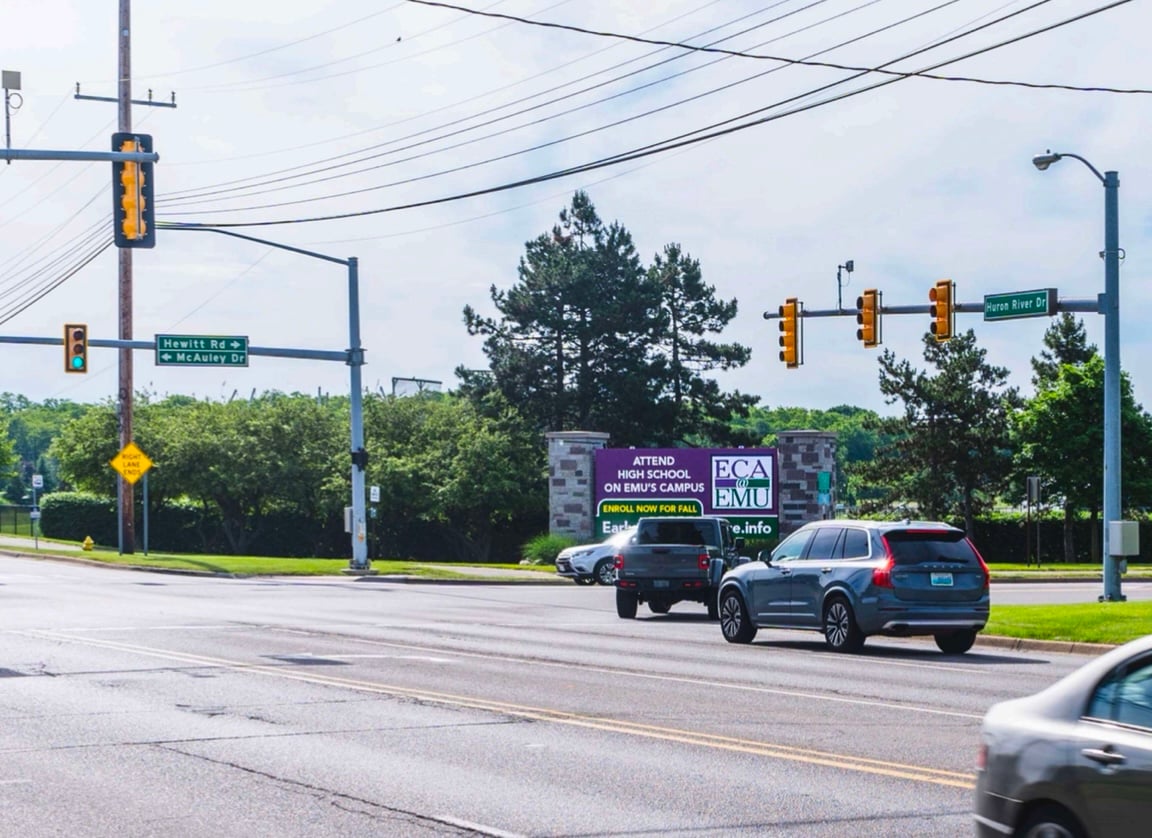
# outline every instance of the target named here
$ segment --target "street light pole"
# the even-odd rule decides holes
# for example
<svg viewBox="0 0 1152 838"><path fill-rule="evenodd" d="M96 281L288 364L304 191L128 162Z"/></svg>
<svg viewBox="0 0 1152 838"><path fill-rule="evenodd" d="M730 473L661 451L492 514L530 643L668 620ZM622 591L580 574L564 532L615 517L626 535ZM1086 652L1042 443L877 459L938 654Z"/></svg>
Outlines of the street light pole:
<svg viewBox="0 0 1152 838"><path fill-rule="evenodd" d="M1117 171L1107 171L1103 175L1088 161L1077 154L1048 152L1033 158L1034 165L1043 172L1054 162L1066 157L1079 160L1100 180L1105 190L1105 220L1104 241L1105 287L1098 303L1098 311L1104 315L1105 334L1104 343L1105 378L1104 383L1104 416L1103 531L1103 601L1123 601L1119 562L1112 554L1110 523L1121 520L1121 376L1119 326L1119 267L1120 261L1118 203L1119 176Z"/></svg>

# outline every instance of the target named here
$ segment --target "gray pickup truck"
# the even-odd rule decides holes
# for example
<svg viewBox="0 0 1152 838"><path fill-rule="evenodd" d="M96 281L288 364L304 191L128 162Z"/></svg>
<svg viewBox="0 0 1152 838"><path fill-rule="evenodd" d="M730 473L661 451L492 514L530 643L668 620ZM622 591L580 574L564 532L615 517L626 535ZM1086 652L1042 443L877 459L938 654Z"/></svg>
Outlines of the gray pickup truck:
<svg viewBox="0 0 1152 838"><path fill-rule="evenodd" d="M688 601L705 604L711 619L718 619L718 588L724 572L742 561L739 552L744 546L743 538L734 537L730 522L724 517L656 517L639 519L635 537L618 551L615 558L617 614L620 618L629 619L636 617L638 605L645 602L653 613L664 614L677 602Z"/></svg>

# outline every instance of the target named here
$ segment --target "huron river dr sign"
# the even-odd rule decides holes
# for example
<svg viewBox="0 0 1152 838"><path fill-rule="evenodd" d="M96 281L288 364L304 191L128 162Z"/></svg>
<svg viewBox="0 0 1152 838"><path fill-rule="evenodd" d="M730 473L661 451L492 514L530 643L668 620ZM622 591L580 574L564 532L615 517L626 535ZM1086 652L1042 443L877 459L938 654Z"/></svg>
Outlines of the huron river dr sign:
<svg viewBox="0 0 1152 838"><path fill-rule="evenodd" d="M203 366L248 367L248 336L165 335L156 335L156 366Z"/></svg>
<svg viewBox="0 0 1152 838"><path fill-rule="evenodd" d="M1057 310L1057 289L1052 288L1018 292L1013 292L984 296L984 320L989 321L1054 315Z"/></svg>

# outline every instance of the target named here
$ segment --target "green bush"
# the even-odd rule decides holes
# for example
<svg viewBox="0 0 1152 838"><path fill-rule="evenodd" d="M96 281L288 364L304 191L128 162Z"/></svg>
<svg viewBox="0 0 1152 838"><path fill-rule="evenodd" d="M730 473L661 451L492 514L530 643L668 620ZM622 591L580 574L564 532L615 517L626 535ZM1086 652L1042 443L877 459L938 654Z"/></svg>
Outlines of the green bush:
<svg viewBox="0 0 1152 838"><path fill-rule="evenodd" d="M81 542L89 535L98 545L109 546L118 544L117 504L115 499L84 492L55 492L43 496L40 502L41 514L40 527L44 537Z"/></svg>
<svg viewBox="0 0 1152 838"><path fill-rule="evenodd" d="M575 545L579 542L574 537L563 535L543 534L534 537L522 546L523 560L530 564L541 565L552 564L561 550Z"/></svg>

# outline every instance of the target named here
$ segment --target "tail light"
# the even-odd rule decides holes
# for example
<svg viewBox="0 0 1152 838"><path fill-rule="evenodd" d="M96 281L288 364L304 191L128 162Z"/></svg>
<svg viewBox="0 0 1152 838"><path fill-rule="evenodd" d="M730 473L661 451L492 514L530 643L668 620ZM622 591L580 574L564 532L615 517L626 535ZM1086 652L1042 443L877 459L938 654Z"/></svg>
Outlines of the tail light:
<svg viewBox="0 0 1152 838"><path fill-rule="evenodd" d="M698 567L700 570L707 571L710 567L710 556L707 552L703 552L698 555Z"/></svg>
<svg viewBox="0 0 1152 838"><path fill-rule="evenodd" d="M614 558L614 562L613 562L615 570L621 570L624 566L624 559L623 554L617 554Z"/></svg>
<svg viewBox="0 0 1152 838"><path fill-rule="evenodd" d="M886 539L883 539L887 557L883 564L873 569L872 574L872 584L877 587L886 588L893 588L891 575L895 562L894 558L889 547Z"/></svg>
<svg viewBox="0 0 1152 838"><path fill-rule="evenodd" d="M983 587L987 589L990 587L990 571L985 561L979 552L970 540L966 539L977 558L984 578L983 583Z"/></svg>

